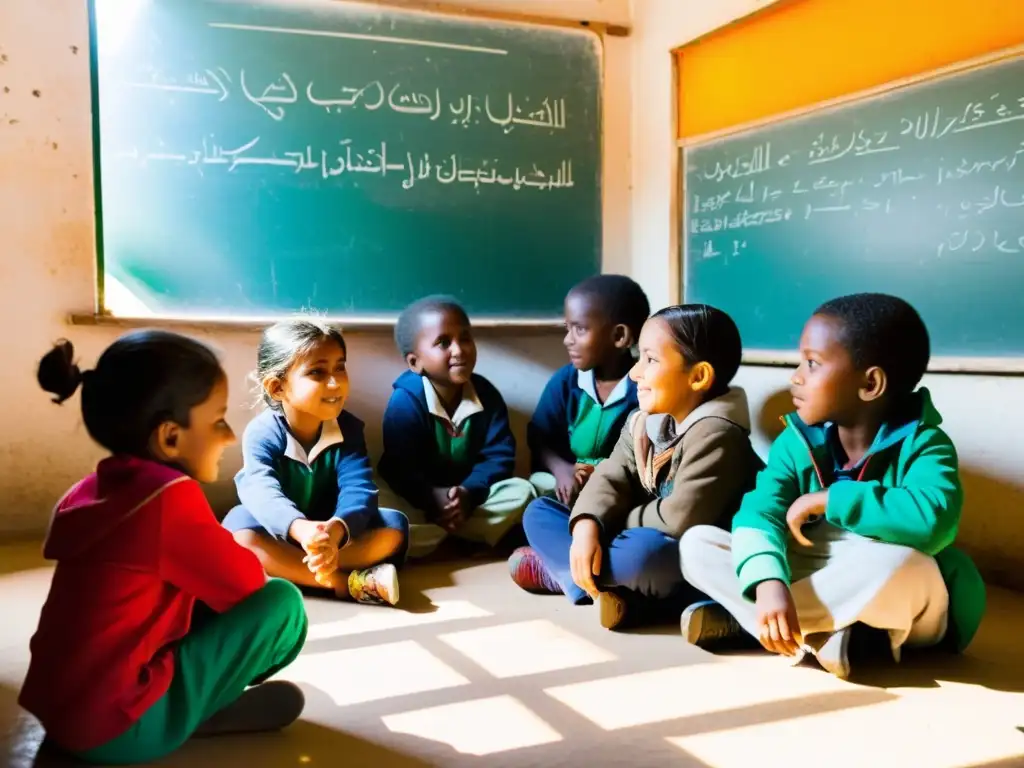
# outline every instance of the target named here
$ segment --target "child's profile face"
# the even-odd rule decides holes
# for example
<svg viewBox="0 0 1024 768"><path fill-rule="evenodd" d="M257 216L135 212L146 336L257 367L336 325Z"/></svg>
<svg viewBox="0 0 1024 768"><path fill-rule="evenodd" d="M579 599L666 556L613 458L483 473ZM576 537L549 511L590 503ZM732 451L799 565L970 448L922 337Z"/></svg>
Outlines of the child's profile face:
<svg viewBox="0 0 1024 768"><path fill-rule="evenodd" d="M165 424L158 428L156 435L159 451L163 458L175 464L199 482L208 483L216 481L219 474L219 466L225 448L235 443L236 439L233 431L226 421L228 386L226 376L222 376L213 388L205 401L190 410L188 427L172 424Z"/></svg>
<svg viewBox="0 0 1024 768"><path fill-rule="evenodd" d="M830 421L840 422L855 411L862 402L859 396L861 375L854 365L851 356L840 340L842 329L840 321L834 318L815 314L805 325L800 341L800 363L791 378L791 392L796 412L806 424L815 425Z"/></svg>
<svg viewBox="0 0 1024 768"><path fill-rule="evenodd" d="M616 357L621 351L616 345L616 327L602 310L593 296L571 292L565 300L564 309L566 332L563 342L568 352L570 361L577 370L590 370L603 364Z"/></svg>
<svg viewBox="0 0 1024 768"><path fill-rule="evenodd" d="M477 359L477 352L470 325L454 310L446 309L426 313L421 319L413 353L407 356L407 362L411 370L427 377L439 385L460 386L470 381Z"/></svg>
<svg viewBox="0 0 1024 768"><path fill-rule="evenodd" d="M346 353L334 339L325 338L295 360L283 379L270 385L270 395L282 403L287 416L289 410L325 421L337 419L343 410L350 389Z"/></svg>
<svg viewBox="0 0 1024 768"><path fill-rule="evenodd" d="M639 340L639 359L629 373L630 378L637 383L638 398L640 409L650 414L670 414L679 421L700 403L701 395L689 386L688 363L675 343L665 322L658 318L652 318L644 324Z"/></svg>

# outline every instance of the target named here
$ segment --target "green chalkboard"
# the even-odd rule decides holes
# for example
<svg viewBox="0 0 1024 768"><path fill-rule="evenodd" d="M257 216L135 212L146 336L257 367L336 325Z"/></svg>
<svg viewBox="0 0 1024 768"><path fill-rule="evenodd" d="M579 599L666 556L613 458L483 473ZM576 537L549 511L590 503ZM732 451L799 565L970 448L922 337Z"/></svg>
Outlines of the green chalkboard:
<svg viewBox="0 0 1024 768"><path fill-rule="evenodd" d="M713 303L734 315L748 350L795 350L803 324L817 305L834 296L863 291L883 291L901 296L916 306L928 324L936 357L1024 358L1024 59L1013 59L925 81L859 101L683 149L684 247L684 294L686 300Z"/></svg>
<svg viewBox="0 0 1024 768"><path fill-rule="evenodd" d="M593 32L331 2L236 2L228 0L92 0L101 260L108 300L174 316L264 317L311 309L351 318L386 319L423 294L454 293L478 317L524 319L560 317L564 294L575 282L600 270L601 244L600 42Z"/></svg>

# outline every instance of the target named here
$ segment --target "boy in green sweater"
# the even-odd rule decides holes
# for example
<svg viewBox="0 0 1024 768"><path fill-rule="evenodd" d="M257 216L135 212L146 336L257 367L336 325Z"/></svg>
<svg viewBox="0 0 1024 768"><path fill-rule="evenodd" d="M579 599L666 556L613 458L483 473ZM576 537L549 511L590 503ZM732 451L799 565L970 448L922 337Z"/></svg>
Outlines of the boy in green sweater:
<svg viewBox="0 0 1024 768"><path fill-rule="evenodd" d="M895 659L902 647L944 644L960 652L971 642L984 613L985 587L971 558L953 547L963 506L957 455L925 388L916 389L931 357L928 333L918 313L903 300L882 294L858 294L835 299L819 307L804 328L800 341L800 363L791 380L795 413L784 418L785 429L772 446L767 466L733 520L732 533L706 526L693 528L681 539L681 565L686 580L714 600L690 606L680 619L684 638L703 648L750 633L769 651L794 657L812 654L823 668L841 678L850 676L849 647L851 630L857 623L888 631Z"/></svg>

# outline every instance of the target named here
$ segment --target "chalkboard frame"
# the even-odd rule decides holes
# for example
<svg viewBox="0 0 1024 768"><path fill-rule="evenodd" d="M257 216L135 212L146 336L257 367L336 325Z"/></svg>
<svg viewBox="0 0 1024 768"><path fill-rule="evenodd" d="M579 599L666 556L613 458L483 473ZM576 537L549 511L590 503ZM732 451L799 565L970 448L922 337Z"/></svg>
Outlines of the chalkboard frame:
<svg viewBox="0 0 1024 768"><path fill-rule="evenodd" d="M243 331L261 328L280 319L281 315L267 316L207 317L200 315L181 315L164 312L149 314L113 313L107 305L108 297L105 274L103 208L100 147L101 135L99 59L96 0L86 0L90 73L91 134L93 179L95 264L93 306L90 312L72 311L67 314L66 322L71 325L123 327L130 328L168 325L185 328ZM379 0L382 10L404 11L454 20L504 22L512 25L583 31L593 34L596 44L599 80L598 87L599 110L598 139L599 166L598 185L601 256L598 270L603 273L606 260L604 246L607 239L609 202L605 180L608 147L605 142L607 111L604 106L607 97L608 81L606 77L606 37L629 37L633 31L629 25L606 21L470 8L442 2L421 3L417 0ZM560 316L540 317L496 316L479 316L474 321L474 327L514 333L548 332L562 328L565 319ZM374 332L394 327L399 313L375 315L339 315L326 313L322 319L350 330ZM365 4L363 0L350 0L355 4Z"/></svg>
<svg viewBox="0 0 1024 768"><path fill-rule="evenodd" d="M929 82L1018 59L1024 59L1024 44L1022 44L908 77L834 99L709 133L678 140L677 177L672 234L679 244L673 244L671 269L673 301L679 303L688 301L686 280L688 257L688 239L685 235L687 218L686 169L687 152L698 147L741 136L769 126L851 105ZM934 373L984 374L1024 376L1024 357L932 356L928 371ZM764 349L744 349L743 361L744 365L775 367L795 367L801 360L796 350Z"/></svg>

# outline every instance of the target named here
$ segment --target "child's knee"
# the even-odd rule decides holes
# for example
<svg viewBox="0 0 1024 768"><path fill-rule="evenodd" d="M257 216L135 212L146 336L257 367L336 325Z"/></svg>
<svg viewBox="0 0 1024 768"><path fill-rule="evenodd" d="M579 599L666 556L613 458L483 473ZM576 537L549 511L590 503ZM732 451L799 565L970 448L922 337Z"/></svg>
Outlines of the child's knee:
<svg viewBox="0 0 1024 768"><path fill-rule="evenodd" d="M279 578L269 578L266 584L251 596L249 600L255 602L254 609L264 617L263 621L276 623L281 628L282 638L285 642L294 641L298 638L304 638L308 623L303 598L299 589L289 581Z"/></svg>
<svg viewBox="0 0 1024 768"><path fill-rule="evenodd" d="M557 483L555 478L551 473L545 472L536 472L530 475L529 481L537 497L554 496Z"/></svg>
<svg viewBox="0 0 1024 768"><path fill-rule="evenodd" d="M535 534L548 527L554 521L567 527L569 519L569 510L554 499L549 497L541 497L530 502L524 511L522 525L529 539L531 531Z"/></svg>
<svg viewBox="0 0 1024 768"><path fill-rule="evenodd" d="M510 508L512 514L521 514L529 504L537 498L537 493L532 483L528 480L521 478L509 478L492 486L488 498L483 506L506 507Z"/></svg>
<svg viewBox="0 0 1024 768"><path fill-rule="evenodd" d="M886 552L887 557L882 557L879 565L890 572L890 580L896 578L905 579L912 583L930 586L944 584L937 562L934 558L908 547L890 545Z"/></svg>
<svg viewBox="0 0 1024 768"><path fill-rule="evenodd" d="M381 555L381 560L387 560L399 552L406 544L408 537L408 522L404 530L398 528L386 527L374 531L374 540L375 546L379 548Z"/></svg>
<svg viewBox="0 0 1024 768"><path fill-rule="evenodd" d="M262 540L261 532L251 529L242 529L231 532L236 543L248 550L255 551L261 548Z"/></svg>
<svg viewBox="0 0 1024 768"><path fill-rule="evenodd" d="M682 574L688 582L693 583L693 576L699 576L709 548L717 547L728 542L729 536L728 532L714 526L706 525L700 525L692 528L685 532L679 543L679 560Z"/></svg>
<svg viewBox="0 0 1024 768"><path fill-rule="evenodd" d="M260 602L268 609L276 612L304 614L304 606L302 594L296 586L287 580L279 578L269 578L264 586L253 595L260 595Z"/></svg>
<svg viewBox="0 0 1024 768"><path fill-rule="evenodd" d="M397 531L400 533L403 540L408 538L410 523L408 516L404 513L395 509L383 507L378 510L385 529Z"/></svg>

